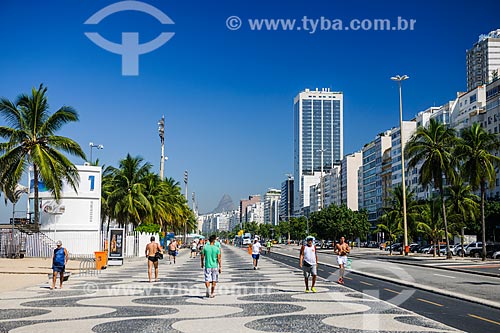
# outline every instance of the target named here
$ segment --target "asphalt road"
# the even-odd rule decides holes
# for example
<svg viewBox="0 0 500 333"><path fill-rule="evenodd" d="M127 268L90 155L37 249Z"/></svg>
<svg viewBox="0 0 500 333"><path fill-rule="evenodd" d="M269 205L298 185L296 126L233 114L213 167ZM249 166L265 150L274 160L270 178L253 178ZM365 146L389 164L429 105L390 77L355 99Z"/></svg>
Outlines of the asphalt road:
<svg viewBox="0 0 500 333"><path fill-rule="evenodd" d="M363 276L353 273L351 273L345 276L345 286L364 293L445 324L472 333L496 333L500 332L500 310L478 304L417 289L402 286L397 284ZM329 266L321 265L318 268L318 275L323 278L335 283L338 277L337 269ZM272 253L270 257L278 261L297 268L298 270L298 258L294 258L276 253Z"/></svg>

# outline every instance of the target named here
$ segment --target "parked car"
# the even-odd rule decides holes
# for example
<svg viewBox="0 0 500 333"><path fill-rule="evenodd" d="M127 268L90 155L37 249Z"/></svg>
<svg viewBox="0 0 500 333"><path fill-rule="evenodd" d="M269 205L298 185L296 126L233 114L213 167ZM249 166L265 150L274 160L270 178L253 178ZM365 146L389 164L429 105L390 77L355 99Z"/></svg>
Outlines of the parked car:
<svg viewBox="0 0 500 333"><path fill-rule="evenodd" d="M398 252L395 250L403 244L399 243L393 243L393 244L389 246L389 245L385 247L385 251L389 251L391 248L392 252Z"/></svg>
<svg viewBox="0 0 500 333"><path fill-rule="evenodd" d="M419 249L425 246L417 244L412 244L414 245L410 245L410 252L413 253L418 253Z"/></svg>
<svg viewBox="0 0 500 333"><path fill-rule="evenodd" d="M418 250L418 253L428 254L430 249L433 246L431 245L427 245L422 247Z"/></svg>
<svg viewBox="0 0 500 333"><path fill-rule="evenodd" d="M496 243L492 243L490 244L486 244L486 257L492 257L494 252L499 251L500 251L500 244ZM471 249L469 254L471 257L475 257L477 258L481 257L482 253L482 247L478 248Z"/></svg>
<svg viewBox="0 0 500 333"><path fill-rule="evenodd" d="M462 252L464 252L461 244L456 244L452 249L452 254L458 256L462 256ZM466 243L464 243L464 248L466 248L468 244Z"/></svg>
<svg viewBox="0 0 500 333"><path fill-rule="evenodd" d="M496 251L498 252L494 252L492 255L492 258L495 259L500 259L500 251Z"/></svg>
<svg viewBox="0 0 500 333"><path fill-rule="evenodd" d="M493 255L495 252L499 252L500 250L500 244L496 243L485 246L487 251L486 256L488 258L494 258Z"/></svg>
<svg viewBox="0 0 500 333"><path fill-rule="evenodd" d="M438 252L439 250L439 254L446 254L446 250L447 246L445 245L439 245ZM435 248L437 247L433 246L428 250L428 254L434 254L434 251L437 249Z"/></svg>
<svg viewBox="0 0 500 333"><path fill-rule="evenodd" d="M332 240L328 240L322 243L322 247L325 248L330 249L334 247L334 244Z"/></svg>
<svg viewBox="0 0 500 333"><path fill-rule="evenodd" d="M472 250L477 250L482 248L482 242L471 242L465 249L465 255L467 256L471 256L471 254L470 254Z"/></svg>

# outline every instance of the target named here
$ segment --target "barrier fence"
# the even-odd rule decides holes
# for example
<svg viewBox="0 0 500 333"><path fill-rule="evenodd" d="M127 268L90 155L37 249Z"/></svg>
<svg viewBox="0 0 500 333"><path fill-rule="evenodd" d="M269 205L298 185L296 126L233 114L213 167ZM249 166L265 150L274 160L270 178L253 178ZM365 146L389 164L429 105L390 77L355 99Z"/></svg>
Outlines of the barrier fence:
<svg viewBox="0 0 500 333"><path fill-rule="evenodd" d="M0 229L0 257L37 257L48 258L52 257L53 249L56 248L56 241L60 239L72 258L84 258L95 259L94 251L104 251L107 237L107 232L81 232L77 231L41 232L26 233L16 229L12 230ZM145 247L150 241L150 236L155 236L156 240L159 241L159 235L146 233L132 232L128 232L125 236L124 257L135 257L144 255Z"/></svg>

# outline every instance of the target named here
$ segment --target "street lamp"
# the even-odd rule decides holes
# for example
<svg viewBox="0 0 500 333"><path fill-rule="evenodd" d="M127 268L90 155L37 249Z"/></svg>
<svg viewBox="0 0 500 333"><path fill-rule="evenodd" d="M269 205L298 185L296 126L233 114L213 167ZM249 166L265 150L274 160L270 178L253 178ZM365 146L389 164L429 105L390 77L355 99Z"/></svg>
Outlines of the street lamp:
<svg viewBox="0 0 500 333"><path fill-rule="evenodd" d="M408 244L407 216L406 208L406 195L405 172L404 147L403 134L403 127L402 104L402 81L406 80L410 77L406 75L402 76L399 75L391 77L391 80L396 81L399 87L399 101L400 129L400 134L401 156L401 167L402 179L403 213L404 237L403 246L404 244L404 252L407 257L409 251Z"/></svg>
<svg viewBox="0 0 500 333"><path fill-rule="evenodd" d="M162 114L162 118L158 121L158 131L161 142L161 152L160 171L160 179L162 179L163 181L164 173L164 161L167 159L164 154L164 135L165 119L163 115Z"/></svg>
<svg viewBox="0 0 500 333"><path fill-rule="evenodd" d="M96 145L92 142L89 143L90 151L90 164L93 164L92 157L92 149L95 148L100 149L100 150L104 148L104 146L100 144L98 145Z"/></svg>

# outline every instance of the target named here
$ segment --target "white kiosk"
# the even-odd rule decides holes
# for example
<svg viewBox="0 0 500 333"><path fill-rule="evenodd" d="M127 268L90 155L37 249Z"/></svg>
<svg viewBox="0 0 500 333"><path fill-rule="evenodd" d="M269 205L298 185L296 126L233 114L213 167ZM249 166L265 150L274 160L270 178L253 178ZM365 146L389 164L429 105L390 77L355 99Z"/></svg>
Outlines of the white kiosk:
<svg viewBox="0 0 500 333"><path fill-rule="evenodd" d="M40 212L40 231L56 242L59 239L72 255L94 256L94 251L99 251L101 247L101 220L100 216L101 208L101 166L77 165L80 178L80 182L76 192L67 183L63 184L60 201L58 202L52 197L51 192L46 189L42 183L39 184ZM30 190L30 200L34 199L33 182L31 179Z"/></svg>

